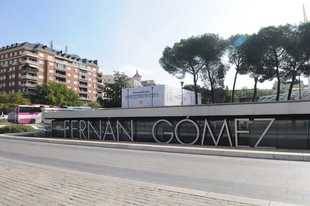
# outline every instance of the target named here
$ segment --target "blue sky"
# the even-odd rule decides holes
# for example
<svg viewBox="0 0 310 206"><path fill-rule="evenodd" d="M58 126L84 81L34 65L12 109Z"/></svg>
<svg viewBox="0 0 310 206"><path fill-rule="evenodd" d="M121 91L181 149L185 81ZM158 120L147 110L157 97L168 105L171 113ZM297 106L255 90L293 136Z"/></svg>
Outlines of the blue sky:
<svg viewBox="0 0 310 206"><path fill-rule="evenodd" d="M305 2L310 15L310 5L304 0L181 0L29 0L25 1L15 0L0 0L0 46L22 41L37 42L48 44L53 39L56 49L63 50L67 44L70 53L74 53L92 59L98 59L104 73L111 73L115 70L120 70L132 76L137 68L145 79L154 79L159 83L174 85L179 84L179 80L168 74L159 66L158 61L164 48L183 38L210 32L226 37L236 33L253 33L263 26L276 25L288 23L296 24L302 21L302 4ZM252 82L244 75L236 86L240 88L246 86L251 88ZM233 69L227 75L226 84L231 87ZM273 82L266 82L258 87L270 87ZM185 83L191 83L191 78L186 76Z"/></svg>

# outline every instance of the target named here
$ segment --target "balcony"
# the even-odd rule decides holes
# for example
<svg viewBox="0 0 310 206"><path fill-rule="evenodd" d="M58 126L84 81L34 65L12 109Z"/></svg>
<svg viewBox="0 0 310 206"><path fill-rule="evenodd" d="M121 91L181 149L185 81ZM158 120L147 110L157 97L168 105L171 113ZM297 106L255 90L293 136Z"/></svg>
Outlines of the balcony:
<svg viewBox="0 0 310 206"><path fill-rule="evenodd" d="M66 73L62 74L64 73L60 73L56 71L55 73L55 77L66 78Z"/></svg>
<svg viewBox="0 0 310 206"><path fill-rule="evenodd" d="M37 82L38 78L36 75L32 75L28 73L24 74L22 74L21 77L21 79L32 80L36 82Z"/></svg>
<svg viewBox="0 0 310 206"><path fill-rule="evenodd" d="M82 94L87 94L89 92L86 90L82 90L80 89L79 93Z"/></svg>
<svg viewBox="0 0 310 206"><path fill-rule="evenodd" d="M88 82L86 78L79 78L79 81L82 82L87 83Z"/></svg>
<svg viewBox="0 0 310 206"><path fill-rule="evenodd" d="M56 73L55 75L55 80L59 83L66 83L66 78L64 77L56 76Z"/></svg>
<svg viewBox="0 0 310 206"><path fill-rule="evenodd" d="M88 85L86 84L79 84L79 87L84 88L88 88Z"/></svg>
<svg viewBox="0 0 310 206"><path fill-rule="evenodd" d="M102 82L103 78L103 77L102 73L97 73L97 77L96 77L98 82Z"/></svg>
<svg viewBox="0 0 310 206"><path fill-rule="evenodd" d="M87 95L87 94L80 93L79 96L81 100L88 100Z"/></svg>
<svg viewBox="0 0 310 206"><path fill-rule="evenodd" d="M104 87L105 86L101 83L97 83L97 88L103 89Z"/></svg>
<svg viewBox="0 0 310 206"><path fill-rule="evenodd" d="M39 70L39 68L37 67L33 67L30 65L24 65L22 68L22 70L28 72L28 71L31 72L38 72Z"/></svg>
<svg viewBox="0 0 310 206"><path fill-rule="evenodd" d="M34 61L27 59L21 61L26 65L30 67L39 68L39 63L36 61Z"/></svg>
<svg viewBox="0 0 310 206"><path fill-rule="evenodd" d="M35 81L31 80L32 81L27 81L23 84L22 84L24 87L33 88L37 87L38 85Z"/></svg>
<svg viewBox="0 0 310 206"><path fill-rule="evenodd" d="M38 56L37 53L35 53L28 51L24 51L23 54L25 56L35 57L36 58Z"/></svg>

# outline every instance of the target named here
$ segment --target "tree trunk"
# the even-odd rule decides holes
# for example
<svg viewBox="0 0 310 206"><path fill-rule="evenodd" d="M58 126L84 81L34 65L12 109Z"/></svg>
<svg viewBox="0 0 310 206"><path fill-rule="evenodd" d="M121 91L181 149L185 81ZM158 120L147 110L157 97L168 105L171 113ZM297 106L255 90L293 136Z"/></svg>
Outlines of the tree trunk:
<svg viewBox="0 0 310 206"><path fill-rule="evenodd" d="M280 93L280 86L281 84L279 72L277 69L277 82L278 80L277 84L277 88L276 101L279 101Z"/></svg>
<svg viewBox="0 0 310 206"><path fill-rule="evenodd" d="M299 81L298 79L299 87L299 100L303 99L302 98L301 89L301 85L300 74L299 76Z"/></svg>
<svg viewBox="0 0 310 206"><path fill-rule="evenodd" d="M208 76L210 84L211 90L211 102L214 103L215 103L215 98L214 89L214 85L213 80L211 76L210 71L208 71Z"/></svg>
<svg viewBox="0 0 310 206"><path fill-rule="evenodd" d="M291 100L291 96L293 87L295 80L296 76L294 73L292 77L292 82L290 84L287 98L288 101Z"/></svg>
<svg viewBox="0 0 310 206"><path fill-rule="evenodd" d="M257 85L258 79L256 76L254 79L254 89L253 87L254 90L252 100L252 102L255 102L256 101L257 91Z"/></svg>
<svg viewBox="0 0 310 206"><path fill-rule="evenodd" d="M198 103L198 93L197 82L197 78L196 74L193 74L193 79L194 87L195 101L196 106Z"/></svg>
<svg viewBox="0 0 310 206"><path fill-rule="evenodd" d="M238 72L237 70L235 73L233 85L231 97L231 102L234 102L235 88L237 78Z"/></svg>
<svg viewBox="0 0 310 206"><path fill-rule="evenodd" d="M214 86L212 80L210 81L211 93L211 102L214 103L215 103L215 99Z"/></svg>

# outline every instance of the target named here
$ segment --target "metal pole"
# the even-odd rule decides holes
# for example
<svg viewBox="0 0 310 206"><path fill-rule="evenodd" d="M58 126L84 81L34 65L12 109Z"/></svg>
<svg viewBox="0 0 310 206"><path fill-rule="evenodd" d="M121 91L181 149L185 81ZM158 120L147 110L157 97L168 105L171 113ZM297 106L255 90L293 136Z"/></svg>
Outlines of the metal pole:
<svg viewBox="0 0 310 206"><path fill-rule="evenodd" d="M181 81L181 104L183 107L183 87L184 83L185 82Z"/></svg>
<svg viewBox="0 0 310 206"><path fill-rule="evenodd" d="M301 85L300 74L299 77L299 100L301 100Z"/></svg>
<svg viewBox="0 0 310 206"><path fill-rule="evenodd" d="M129 97L129 88L127 88L127 108L129 108L129 102L130 104Z"/></svg>
<svg viewBox="0 0 310 206"><path fill-rule="evenodd" d="M151 89L152 87L152 107L154 107L153 101L154 97L153 92L154 89L152 85Z"/></svg>

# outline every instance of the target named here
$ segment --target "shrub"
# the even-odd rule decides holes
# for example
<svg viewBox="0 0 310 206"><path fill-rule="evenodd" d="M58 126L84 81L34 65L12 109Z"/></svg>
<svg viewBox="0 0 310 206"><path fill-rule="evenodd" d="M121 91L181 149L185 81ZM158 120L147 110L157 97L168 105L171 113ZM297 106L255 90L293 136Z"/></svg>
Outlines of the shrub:
<svg viewBox="0 0 310 206"><path fill-rule="evenodd" d="M27 132L31 132L35 130L30 126L20 125L9 125L7 126L1 127L0 130L0 134L7 133L14 133Z"/></svg>

